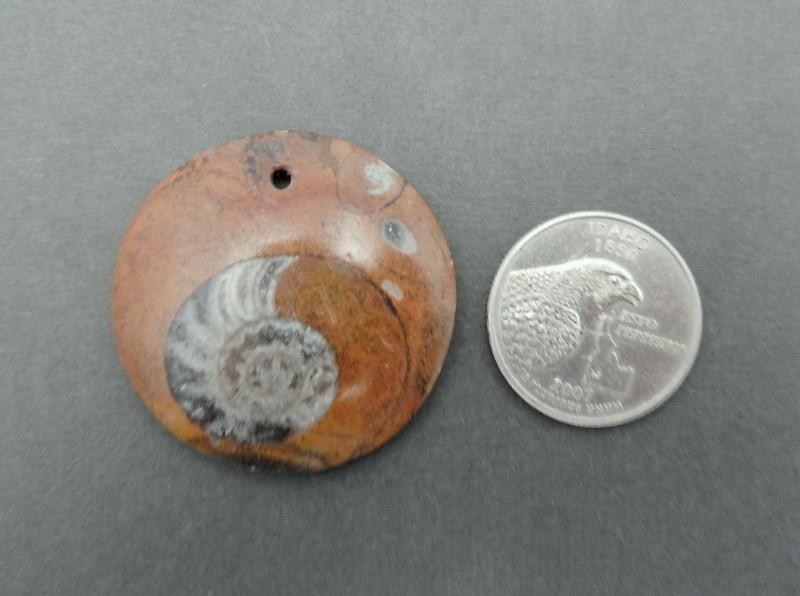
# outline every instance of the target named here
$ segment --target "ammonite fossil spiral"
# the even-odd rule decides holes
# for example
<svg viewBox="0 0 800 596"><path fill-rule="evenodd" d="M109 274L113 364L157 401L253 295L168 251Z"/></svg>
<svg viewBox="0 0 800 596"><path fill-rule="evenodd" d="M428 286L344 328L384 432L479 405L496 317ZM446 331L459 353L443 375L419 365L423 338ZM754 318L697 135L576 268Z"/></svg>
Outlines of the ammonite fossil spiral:
<svg viewBox="0 0 800 596"><path fill-rule="evenodd" d="M250 136L201 153L163 180L148 197L124 236L114 276L112 304L113 326L122 363L137 392L159 421L177 437L206 452L220 453L245 461L303 470L320 470L363 456L392 438L422 405L439 373L452 335L455 305L455 276L446 240L425 201L396 171L364 150L342 140L307 133L281 131Z"/></svg>

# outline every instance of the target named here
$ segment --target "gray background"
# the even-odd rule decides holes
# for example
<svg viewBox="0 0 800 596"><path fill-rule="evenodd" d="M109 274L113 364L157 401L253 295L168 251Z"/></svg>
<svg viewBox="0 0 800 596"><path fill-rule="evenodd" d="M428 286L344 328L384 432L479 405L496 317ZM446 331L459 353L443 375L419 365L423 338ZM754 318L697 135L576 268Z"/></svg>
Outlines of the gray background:
<svg viewBox="0 0 800 596"><path fill-rule="evenodd" d="M340 594L790 594L800 585L800 421L798 345L800 130L800 4L795 0L552 0L417 2L144 2L4 0L0 14L0 249L2 253L0 332L0 578L3 594L136 594L321 593ZM460 280L455 338L442 377L418 418L386 448L358 463L318 476L280 476L201 456L159 427L131 390L116 359L108 322L109 285L116 247L138 204L155 183L198 151L253 131L296 127L344 137L384 157L428 199L451 243ZM705 335L697 365L680 392L659 411L627 427L604 431L572 429L537 414L512 393L493 364L485 331L485 303L496 266L517 237L549 217L577 209L613 209L650 223L675 243L694 270L705 302Z"/></svg>

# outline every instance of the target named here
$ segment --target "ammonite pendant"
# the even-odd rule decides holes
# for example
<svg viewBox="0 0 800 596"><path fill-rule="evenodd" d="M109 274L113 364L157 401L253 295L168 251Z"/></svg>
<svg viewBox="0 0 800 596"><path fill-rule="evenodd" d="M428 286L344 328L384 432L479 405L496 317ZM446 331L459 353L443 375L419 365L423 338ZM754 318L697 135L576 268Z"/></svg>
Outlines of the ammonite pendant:
<svg viewBox="0 0 800 596"><path fill-rule="evenodd" d="M455 307L455 274L447 242L427 204L399 174L378 158L343 140L308 133L281 131L250 136L201 153L161 182L144 202L122 241L113 283L113 325L121 360L137 392L161 423L177 437L204 451L287 468L321 470L360 457L376 449L397 433L422 405L441 369L452 333Z"/></svg>

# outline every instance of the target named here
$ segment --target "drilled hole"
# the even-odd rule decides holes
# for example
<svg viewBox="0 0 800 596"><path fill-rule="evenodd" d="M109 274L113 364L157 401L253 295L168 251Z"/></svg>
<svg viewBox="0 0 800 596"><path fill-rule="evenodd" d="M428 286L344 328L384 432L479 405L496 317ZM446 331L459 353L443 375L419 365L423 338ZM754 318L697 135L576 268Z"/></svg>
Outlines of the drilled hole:
<svg viewBox="0 0 800 596"><path fill-rule="evenodd" d="M285 168L281 167L276 169L272 172L271 179L273 186L277 189L281 190L287 188L291 184L292 180L292 176L290 172Z"/></svg>

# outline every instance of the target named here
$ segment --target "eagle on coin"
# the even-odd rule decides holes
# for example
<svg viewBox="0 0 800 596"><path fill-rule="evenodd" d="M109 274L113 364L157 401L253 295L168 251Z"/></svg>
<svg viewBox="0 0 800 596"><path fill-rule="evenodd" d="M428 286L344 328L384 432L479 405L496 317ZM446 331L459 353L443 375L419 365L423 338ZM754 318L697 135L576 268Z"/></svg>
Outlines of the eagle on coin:
<svg viewBox="0 0 800 596"><path fill-rule="evenodd" d="M511 365L519 369L550 367L573 355L581 346L593 322L621 301L636 306L644 299L642 291L625 268L607 259L586 257L561 264L512 271L508 276L501 301L500 314L504 348Z"/></svg>

